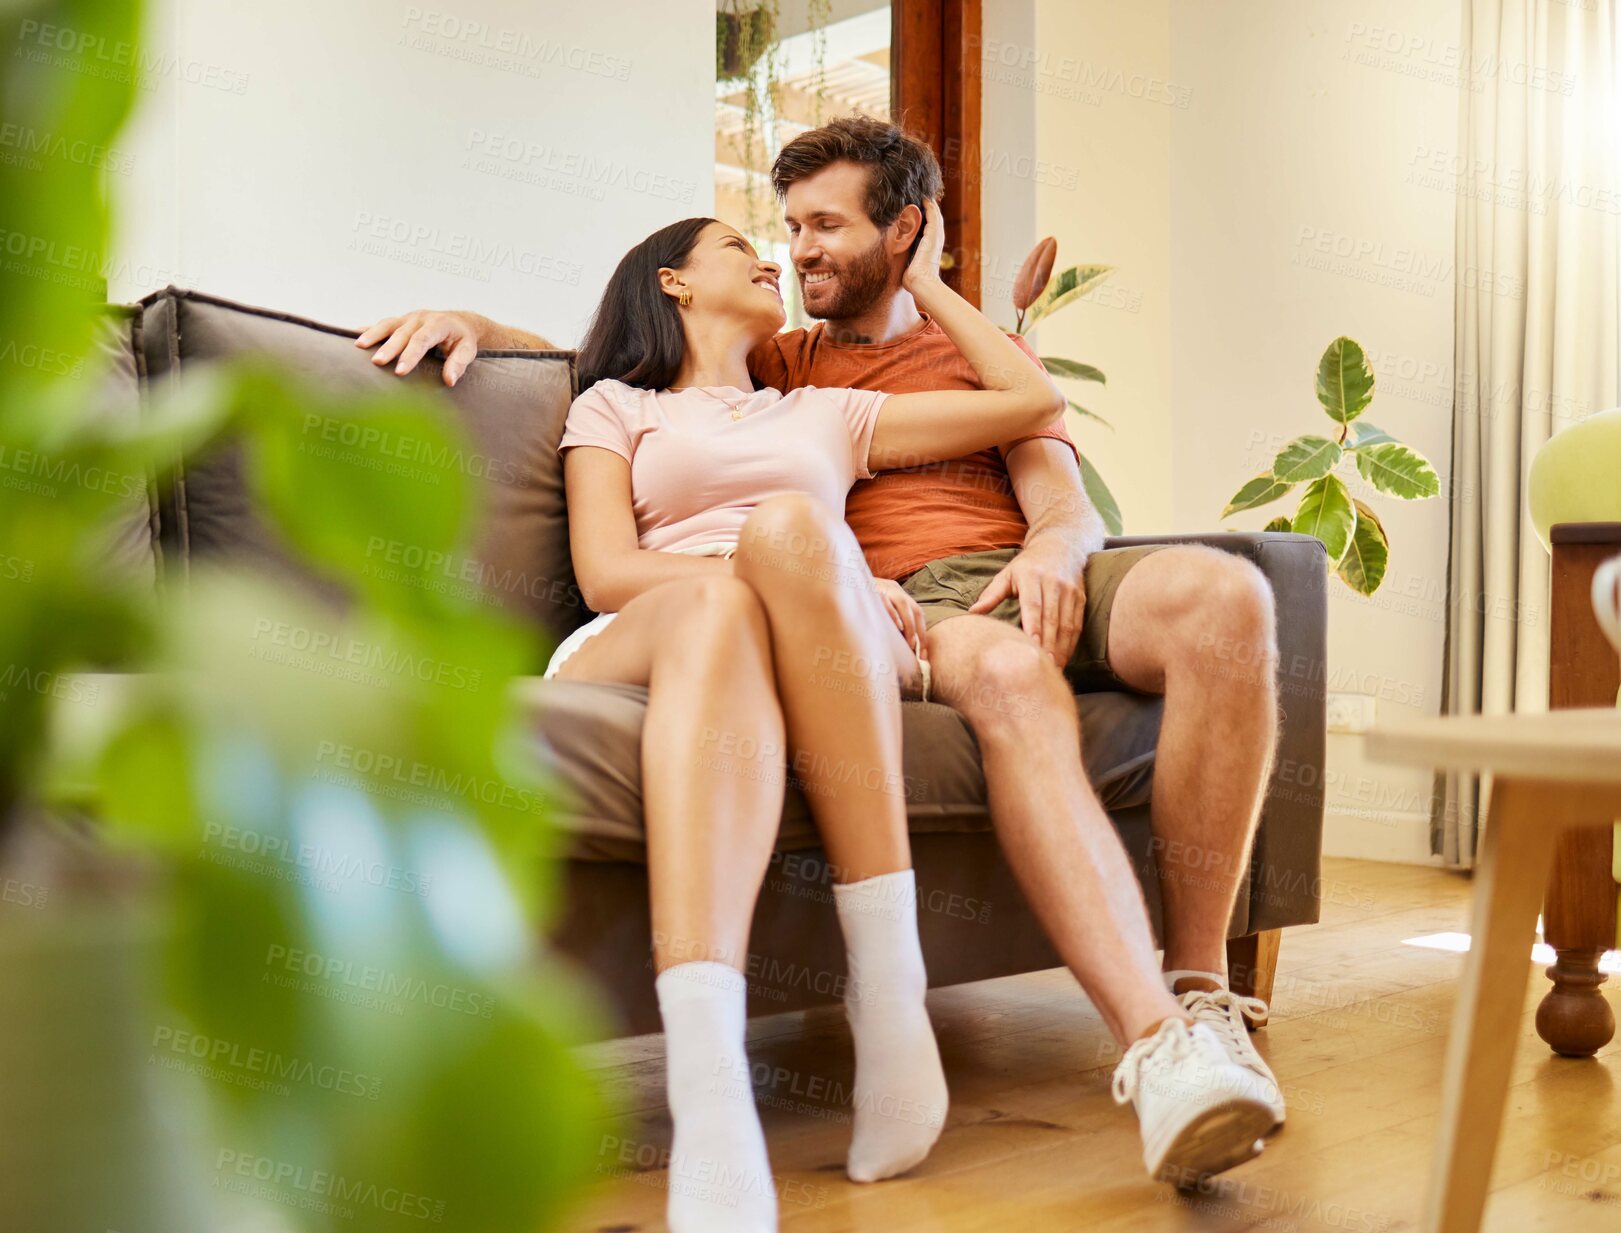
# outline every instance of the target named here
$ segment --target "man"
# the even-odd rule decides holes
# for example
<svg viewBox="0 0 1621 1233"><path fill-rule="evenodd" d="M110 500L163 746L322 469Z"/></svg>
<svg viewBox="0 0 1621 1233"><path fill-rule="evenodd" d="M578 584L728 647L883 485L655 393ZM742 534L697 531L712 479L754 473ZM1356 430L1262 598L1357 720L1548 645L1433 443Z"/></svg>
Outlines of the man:
<svg viewBox="0 0 1621 1233"><path fill-rule="evenodd" d="M1135 1098L1150 1173L1166 1175L1176 1111L1167 1112L1141 1061L1170 1029L1188 1021L1263 1093L1276 1129L1285 1119L1279 1087L1242 1026L1246 1003L1227 990L1225 937L1256 823L1276 730L1274 618L1270 588L1258 569L1229 554L1197 545L1103 549L1102 524L1083 493L1075 448L1061 426L966 459L888 472L854 485L845 513L875 577L896 579L923 609L933 697L960 710L978 737L995 830L1024 892L1062 956L1127 1052L1116 1078L1116 1099ZM918 203L942 193L941 171L929 147L888 123L853 116L804 133L784 148L772 168L807 313L822 323L777 335L749 358L758 385L852 387L896 392L978 386L970 366L900 284L923 222ZM1083 770L1074 691L1121 688L1166 696L1151 806L1164 904L1164 969L1157 969L1148 917L1128 856ZM377 322L356 341L404 374L435 346L446 354L444 380L453 384L482 347L548 347L546 340L473 314L421 312ZM1253 1137L1202 1156L1209 1172L1247 1159L1260 1149Z"/></svg>

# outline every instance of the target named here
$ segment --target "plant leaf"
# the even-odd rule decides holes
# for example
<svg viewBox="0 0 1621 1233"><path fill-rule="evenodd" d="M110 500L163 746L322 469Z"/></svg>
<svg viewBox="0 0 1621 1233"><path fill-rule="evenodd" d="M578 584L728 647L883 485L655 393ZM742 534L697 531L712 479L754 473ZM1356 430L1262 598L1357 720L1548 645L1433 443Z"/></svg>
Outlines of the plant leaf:
<svg viewBox="0 0 1621 1233"><path fill-rule="evenodd" d="M1426 458L1406 445L1395 442L1382 442L1358 449L1354 454L1361 475L1381 491L1406 500L1422 499L1436 496L1439 492L1438 476Z"/></svg>
<svg viewBox="0 0 1621 1233"><path fill-rule="evenodd" d="M1330 472L1344 453L1338 442L1319 435L1303 435L1290 442L1276 457L1273 464L1273 474L1279 479L1289 483L1296 483L1315 479Z"/></svg>
<svg viewBox="0 0 1621 1233"><path fill-rule="evenodd" d="M1346 447L1353 450L1376 444L1395 441L1395 438L1383 430L1365 421L1358 421L1352 428L1353 437Z"/></svg>
<svg viewBox="0 0 1621 1233"><path fill-rule="evenodd" d="M1221 516L1225 518L1232 514L1267 504L1283 496L1292 489L1293 483L1278 479L1273 473L1263 473L1246 482L1228 503Z"/></svg>
<svg viewBox="0 0 1621 1233"><path fill-rule="evenodd" d="M1286 533L1294 531L1291 519L1284 514L1274 518L1263 527L1263 532L1277 532Z"/></svg>
<svg viewBox="0 0 1621 1233"><path fill-rule="evenodd" d="M1088 497L1101 516L1109 533L1113 535L1120 535L1124 526L1117 501L1101 476L1084 454L1078 454L1084 489Z"/></svg>
<svg viewBox="0 0 1621 1233"><path fill-rule="evenodd" d="M1336 566L1336 572L1352 589L1363 595L1370 595L1379 587L1385 574L1388 561L1388 537L1376 514L1362 502L1354 501L1357 519L1349 547Z"/></svg>
<svg viewBox="0 0 1621 1233"><path fill-rule="evenodd" d="M1307 488L1293 521L1292 528L1295 532L1314 536L1324 543L1330 560L1336 562L1344 555L1355 528L1356 513L1352 499L1343 481L1333 474L1327 474L1312 482Z"/></svg>
<svg viewBox="0 0 1621 1233"><path fill-rule="evenodd" d="M1043 356L1040 361L1049 373L1058 377L1076 380L1094 381L1101 384L1106 384L1106 377L1100 370L1091 365L1058 357Z"/></svg>
<svg viewBox="0 0 1621 1233"><path fill-rule="evenodd" d="M267 385L258 398L258 417L251 421L252 447L247 458L247 474L275 528L314 566L357 588L403 585L419 595L427 594L433 575L448 561L465 525L470 501L462 431L440 405L402 390L379 396L322 401L284 381ZM383 569L382 544L403 564Z"/></svg>
<svg viewBox="0 0 1621 1233"><path fill-rule="evenodd" d="M1071 400L1067 405L1079 415L1096 421L1113 431L1113 426L1107 419Z"/></svg>
<svg viewBox="0 0 1621 1233"><path fill-rule="evenodd" d="M1375 381L1374 374L1360 345L1347 337L1340 337L1330 344L1321 358L1317 375L1316 396L1330 417L1339 423L1346 424L1360 415L1372 399Z"/></svg>
<svg viewBox="0 0 1621 1233"><path fill-rule="evenodd" d="M1049 316L1087 293L1112 275L1114 267L1094 264L1070 267L1057 274L1047 286L1045 291L1031 305L1025 317L1024 326L1026 330L1043 318Z"/></svg>
<svg viewBox="0 0 1621 1233"><path fill-rule="evenodd" d="M1016 310L1025 310L1041 295L1050 280L1057 253L1057 243L1054 237L1048 236L1037 243L1020 268L1015 278L1011 301Z"/></svg>

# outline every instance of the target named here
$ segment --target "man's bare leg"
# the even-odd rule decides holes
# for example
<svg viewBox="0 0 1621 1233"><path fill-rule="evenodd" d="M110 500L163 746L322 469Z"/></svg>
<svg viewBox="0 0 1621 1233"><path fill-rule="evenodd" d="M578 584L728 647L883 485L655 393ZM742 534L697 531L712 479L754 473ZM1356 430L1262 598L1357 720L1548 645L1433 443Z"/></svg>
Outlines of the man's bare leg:
<svg viewBox="0 0 1621 1233"><path fill-rule="evenodd" d="M1121 1044L1138 1040L1162 1019L1187 1017L1163 984L1155 956L1155 946L1138 880L1113 825L1085 775L1080 755L1082 737L1070 684L1037 643L1018 628L991 617L967 614L940 621L928 633L934 697L962 712L978 738L993 822L1007 858L1026 896L1064 960Z"/></svg>
<svg viewBox="0 0 1621 1233"><path fill-rule="evenodd" d="M965 614L942 621L929 634L938 695L965 713L979 740L992 816L1009 863L1049 936L1126 1051L1114 1079L1117 1100L1129 1095L1137 1110L1148 1172L1177 1181L1223 1171L1259 1152L1257 1138L1282 1124L1284 1113L1275 1078L1249 1042L1230 994L1209 992L1175 998L1162 979L1137 879L1114 828L1084 773L1078 717L1069 682L1031 637L993 618ZM1201 559L1187 564L1231 617L1211 618L1203 633L1218 655L1243 656L1254 627L1245 615L1247 577L1242 570L1221 571ZM1182 895L1177 911L1210 914L1180 936L1182 949L1167 952L1171 962L1204 962L1200 941L1211 938L1217 961L1201 971L1224 972L1226 928L1237 883L1237 872L1225 883L1181 888L1204 892L1204 899ZM1165 678L1171 687L1160 742L1160 759L1182 731L1169 712L1188 692L1181 657L1167 655ZM1141 613L1122 617L1117 593L1110 622L1111 633ZM1174 556L1169 548L1140 561L1125 578L1160 557ZM1246 824L1236 841L1239 855L1247 848L1252 824ZM1269 636L1252 645L1262 659L1268 658ZM1199 831L1199 840L1211 843L1221 831ZM1172 772L1180 787L1185 763ZM1208 662L1189 659L1208 675ZM1242 859L1226 863L1241 872Z"/></svg>
<svg viewBox="0 0 1621 1233"><path fill-rule="evenodd" d="M1226 974L1226 931L1248 858L1276 738L1276 645L1273 597L1265 577L1250 562L1211 547L1173 546L1144 557L1125 574L1114 597L1109 624L1108 658L1113 671L1132 688L1166 696L1156 761L1151 812L1164 909L1164 969Z"/></svg>

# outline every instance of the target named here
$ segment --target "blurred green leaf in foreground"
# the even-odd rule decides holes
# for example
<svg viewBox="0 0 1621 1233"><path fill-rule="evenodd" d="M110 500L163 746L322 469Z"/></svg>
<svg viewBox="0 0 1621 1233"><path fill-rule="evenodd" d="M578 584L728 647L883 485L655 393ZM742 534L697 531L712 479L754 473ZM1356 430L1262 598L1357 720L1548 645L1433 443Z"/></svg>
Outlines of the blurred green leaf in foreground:
<svg viewBox="0 0 1621 1233"><path fill-rule="evenodd" d="M364 442L402 433L453 443L458 429L441 406L401 390L357 402L309 390L270 368L246 366L195 374L133 425L99 413L108 221L100 169L74 152L113 147L150 59L138 44L139 6L122 0L6 5L0 116L39 156L0 162L0 671L0 1091L0 1181L10 1228L164 1233L275 1226L303 1230L546 1230L593 1162L600 1101L567 1051L593 1004L588 990L543 955L548 788L509 699L508 682L539 660L533 632L483 605L366 568L362 547L376 535L427 546L467 545L475 532L464 477L450 466L402 477L377 464ZM139 501L172 460L226 434L241 440L255 497L283 539L352 598L336 609L245 571L195 571L185 588L117 578L104 567L106 526L122 502ZM310 424L336 419L380 429L337 454L299 448Z"/></svg>

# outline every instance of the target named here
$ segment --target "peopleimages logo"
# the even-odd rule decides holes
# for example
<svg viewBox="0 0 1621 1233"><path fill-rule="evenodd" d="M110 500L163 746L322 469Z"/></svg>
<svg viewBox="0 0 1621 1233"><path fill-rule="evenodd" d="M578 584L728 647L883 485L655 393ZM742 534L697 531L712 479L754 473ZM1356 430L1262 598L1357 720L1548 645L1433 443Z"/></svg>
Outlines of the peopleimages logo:
<svg viewBox="0 0 1621 1233"><path fill-rule="evenodd" d="M479 778L463 772L451 773L441 767L383 752L322 740L317 747L316 762L363 778L366 787L384 791L390 786L420 790L424 801L434 798L469 800L504 809L538 814L544 811L545 801L539 793L503 782ZM330 782L345 782L342 778L324 777Z"/></svg>
<svg viewBox="0 0 1621 1233"><path fill-rule="evenodd" d="M376 1100L381 1091L381 1079L345 1068L322 1064L307 1059L165 1025L156 1026L150 1046L157 1051L150 1060L163 1066L280 1094L287 1094L286 1083L299 1083L337 1094Z"/></svg>
<svg viewBox="0 0 1621 1233"><path fill-rule="evenodd" d="M65 285L81 287L105 294L108 281L121 281L142 285L186 284L198 281L180 271L125 257L109 257L82 246L59 242L54 238L0 228L0 266L5 272Z"/></svg>
<svg viewBox="0 0 1621 1233"><path fill-rule="evenodd" d="M697 181L670 176L650 169L517 137L473 128L467 135L464 147L472 153L465 165L479 172L602 200L604 188L683 203L692 203L697 190Z"/></svg>
<svg viewBox="0 0 1621 1233"><path fill-rule="evenodd" d="M982 71L989 79L1006 84L1034 88L1043 93L1096 92L1086 97L1093 98L1109 93L1184 110L1188 108L1191 98L1191 88L1152 75L1108 65L1099 65L1074 56L1058 56L1030 47L970 34L967 45L970 52L978 47L982 52Z"/></svg>
<svg viewBox="0 0 1621 1233"><path fill-rule="evenodd" d="M487 1019L494 1017L494 999L486 994L395 972L391 970L281 944L270 944L264 961L268 968L293 979L292 987L300 987L299 978L337 989L375 995L398 1003L415 1002L424 1006Z"/></svg>
<svg viewBox="0 0 1621 1233"><path fill-rule="evenodd" d="M316 661L322 660L383 674L383 678L410 678L422 683L458 689L477 689L482 683L482 670L449 663L390 646L328 631L260 617L255 619L252 637L256 646L265 645Z"/></svg>
<svg viewBox="0 0 1621 1233"><path fill-rule="evenodd" d="M294 842L286 837L209 821L204 828L204 853L214 849L223 857L238 858L249 871L261 867L260 862L268 863L270 870L282 866L287 873L305 874L336 886L336 880L359 882L374 887L421 895L429 894L431 875L373 860L367 860L351 852L330 849L306 842Z"/></svg>
<svg viewBox="0 0 1621 1233"><path fill-rule="evenodd" d="M274 1187L284 1187L330 1202L370 1208L386 1213L438 1223L442 1223L445 1205L444 1200L433 1200L400 1187L379 1185L346 1177L342 1174L281 1161L258 1154L222 1149L216 1160L216 1171L249 1182L258 1182ZM226 1176L225 1189L235 1189Z"/></svg>
<svg viewBox="0 0 1621 1233"><path fill-rule="evenodd" d="M402 36L402 41L414 48L493 67L514 70L533 75L540 66L558 67L588 75L626 82L631 75L632 61L595 49L535 36L525 31L494 27L478 20L468 20L442 11L411 6L406 9L402 23L405 30L417 32Z"/></svg>
<svg viewBox="0 0 1621 1233"><path fill-rule="evenodd" d="M27 19L20 21L14 55L35 63L47 63L111 80L131 82L142 89L153 89L158 76L172 76L188 83L240 95L246 92L250 79L249 74L183 57L176 52L148 49L122 40L111 40L101 33Z"/></svg>
<svg viewBox="0 0 1621 1233"><path fill-rule="evenodd" d="M1291 265L1328 272L1390 288L1433 297L1440 286L1450 289L1452 284L1515 300L1524 298L1525 284L1518 275L1474 266L1458 267L1453 258L1399 245L1389 245L1382 239L1354 235L1302 224L1296 230Z"/></svg>
<svg viewBox="0 0 1621 1233"><path fill-rule="evenodd" d="M338 448L331 455L338 458L343 450L358 451L363 455L411 464L431 472L454 470L472 477L509 485L521 484L525 478L519 463L411 434L398 432L372 423L347 417L306 413L301 426L302 437ZM301 440L300 451L306 448Z"/></svg>
<svg viewBox="0 0 1621 1233"><path fill-rule="evenodd" d="M1353 20L1348 27L1342 58L1358 64L1449 85L1467 87L1472 93L1482 90L1486 81L1495 80L1570 97L1576 88L1577 76L1523 60L1506 59L1488 52L1469 56L1460 43L1439 41L1428 35Z"/></svg>
<svg viewBox="0 0 1621 1233"><path fill-rule="evenodd" d="M0 146L27 160L31 170L39 170L43 165L37 156L125 175L132 174L134 163L133 156L124 151L49 131L41 131L30 126L8 121L0 124Z"/></svg>
<svg viewBox="0 0 1621 1233"><path fill-rule="evenodd" d="M445 230L437 226L389 216L380 216L357 210L352 229L356 234L361 252L433 266L435 258L446 263L443 269L488 281L490 269L505 269L528 277L577 285L583 268L581 264L498 241L485 240L465 232Z"/></svg>

